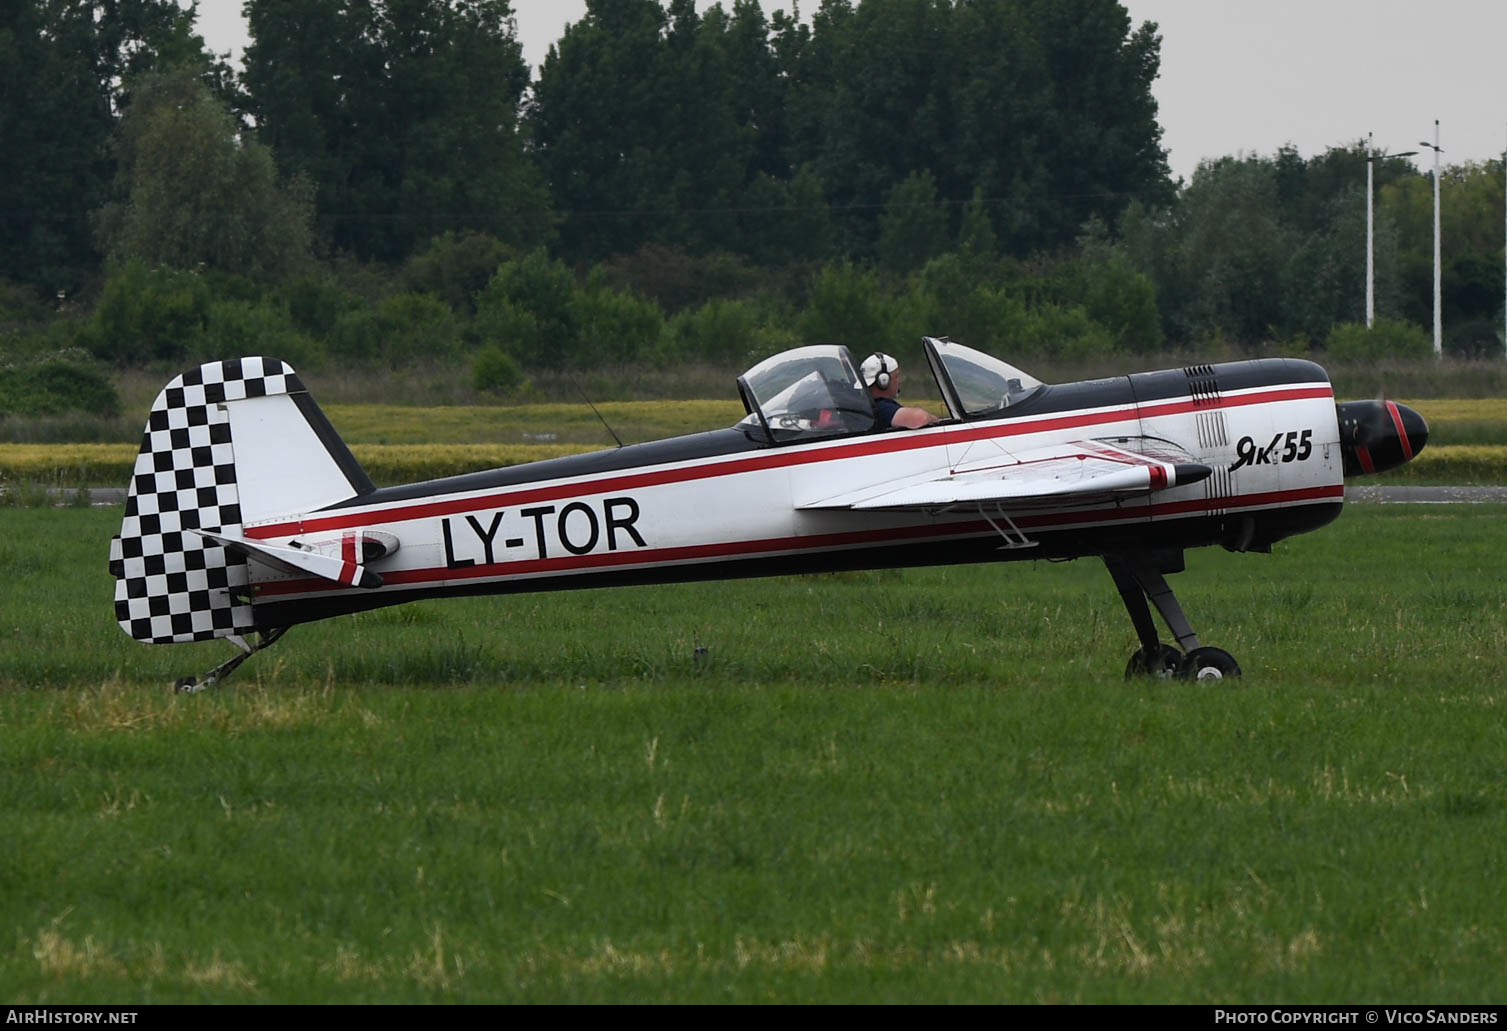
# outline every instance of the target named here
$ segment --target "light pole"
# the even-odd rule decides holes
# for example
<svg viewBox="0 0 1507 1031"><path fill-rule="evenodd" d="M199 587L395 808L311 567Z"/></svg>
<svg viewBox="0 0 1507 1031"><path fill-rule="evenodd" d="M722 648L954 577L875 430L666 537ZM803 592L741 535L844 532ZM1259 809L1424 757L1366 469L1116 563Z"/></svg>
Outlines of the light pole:
<svg viewBox="0 0 1507 1031"><path fill-rule="evenodd" d="M1440 175L1439 156L1443 152L1439 144L1439 121L1435 119L1435 141L1431 144L1426 141L1420 141L1419 146L1434 150L1434 290L1433 295L1434 317L1434 349L1436 358L1442 358L1441 274L1440 219Z"/></svg>
<svg viewBox="0 0 1507 1031"><path fill-rule="evenodd" d="M1366 324L1369 330L1374 323L1374 186L1374 164L1376 160L1395 157L1404 157L1416 155L1416 151L1391 154L1377 154L1372 144L1373 134L1368 132L1367 143L1367 171L1366 206L1367 246L1366 269Z"/></svg>

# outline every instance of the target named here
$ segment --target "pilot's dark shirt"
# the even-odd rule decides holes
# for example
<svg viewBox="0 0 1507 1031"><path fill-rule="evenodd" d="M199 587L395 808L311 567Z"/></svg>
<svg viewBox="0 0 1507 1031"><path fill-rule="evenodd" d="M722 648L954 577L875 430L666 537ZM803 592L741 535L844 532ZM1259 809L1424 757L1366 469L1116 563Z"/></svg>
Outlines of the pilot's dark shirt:
<svg viewBox="0 0 1507 1031"><path fill-rule="evenodd" d="M873 400L876 417L875 426L876 430L886 430L891 429L894 416L902 407L897 401L891 398L880 397Z"/></svg>

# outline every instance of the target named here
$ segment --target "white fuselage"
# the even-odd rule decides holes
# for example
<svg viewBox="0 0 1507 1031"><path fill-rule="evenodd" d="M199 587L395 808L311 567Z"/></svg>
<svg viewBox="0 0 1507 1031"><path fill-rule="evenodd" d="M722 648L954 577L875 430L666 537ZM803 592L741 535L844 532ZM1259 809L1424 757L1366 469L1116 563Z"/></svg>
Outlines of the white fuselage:
<svg viewBox="0 0 1507 1031"><path fill-rule="evenodd" d="M301 620L447 592L486 593L837 568L1092 554L1123 547L1125 542L1214 544L1230 519L1309 508L1313 518L1290 512L1282 536L1328 522L1344 494L1334 397L1327 381L1266 384L1207 397L1185 396L1136 403L1125 390L1104 405L938 425L926 429L844 437L682 460L656 461L655 445L643 445L648 465L626 465L635 449L624 449L622 468L462 490L467 478L433 483L433 493L362 504L246 522L244 536L275 545L324 545L370 532L389 534L401 543L393 553L369 563L384 585L371 591L281 570L252 558L250 574L258 622L279 620L279 608ZM887 512L835 511L804 507L872 485L922 483L993 461L1006 468L1017 453L1060 442L1125 439L1166 441L1214 471L1206 480L1149 494L1045 508ZM1032 546L999 550L1001 516Z"/></svg>

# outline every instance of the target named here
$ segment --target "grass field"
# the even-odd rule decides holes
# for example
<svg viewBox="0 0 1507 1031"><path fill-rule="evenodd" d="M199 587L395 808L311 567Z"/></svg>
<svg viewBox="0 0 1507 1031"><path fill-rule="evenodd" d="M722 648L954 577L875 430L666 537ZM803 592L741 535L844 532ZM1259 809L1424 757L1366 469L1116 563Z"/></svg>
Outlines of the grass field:
<svg viewBox="0 0 1507 1031"><path fill-rule="evenodd" d="M428 1001L1499 1002L1507 988L1507 857L1507 590L1502 585L1503 508L1380 506L1351 509L1337 524L1259 557L1200 550L1173 583L1205 641L1234 651L1247 670L1239 686L1122 680L1134 636L1102 566L1034 563L431 602L298 628L213 693L175 697L166 685L225 657L226 645L151 647L130 642L113 624L105 551L118 511L0 510L0 770L0 995L12 1002Z"/></svg>

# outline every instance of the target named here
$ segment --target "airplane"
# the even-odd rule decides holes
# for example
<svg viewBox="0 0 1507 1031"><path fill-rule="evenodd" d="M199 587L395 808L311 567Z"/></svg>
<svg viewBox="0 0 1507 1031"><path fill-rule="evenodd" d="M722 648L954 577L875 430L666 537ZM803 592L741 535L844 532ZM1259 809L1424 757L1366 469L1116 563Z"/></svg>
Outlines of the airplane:
<svg viewBox="0 0 1507 1031"><path fill-rule="evenodd" d="M170 381L151 409L110 560L118 623L134 639L155 644L228 638L238 653L205 674L177 682L184 692L212 686L297 624L427 598L959 563L1096 558L1105 563L1139 640L1125 676L1238 677L1241 666L1226 650L1202 645L1165 578L1183 569L1186 549L1218 545L1235 552L1269 552L1276 541L1325 526L1343 511L1345 478L1393 469L1419 454L1429 430L1419 413L1389 400L1336 402L1326 371L1311 361L1275 358L1207 364L1072 383L1046 384L1008 363L943 336L920 342L948 415L925 429L877 431L870 391L846 346L802 346L762 360L736 379L746 415L733 427L406 485L378 487L368 478L290 365L266 356L207 363ZM1150 607L1155 606L1175 643L1162 641Z"/></svg>

